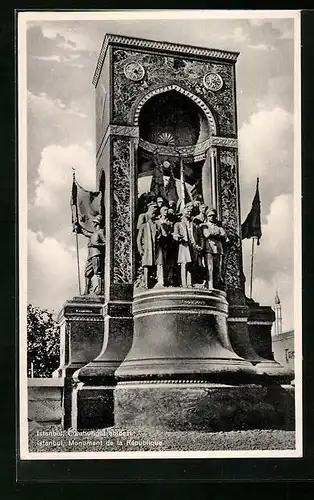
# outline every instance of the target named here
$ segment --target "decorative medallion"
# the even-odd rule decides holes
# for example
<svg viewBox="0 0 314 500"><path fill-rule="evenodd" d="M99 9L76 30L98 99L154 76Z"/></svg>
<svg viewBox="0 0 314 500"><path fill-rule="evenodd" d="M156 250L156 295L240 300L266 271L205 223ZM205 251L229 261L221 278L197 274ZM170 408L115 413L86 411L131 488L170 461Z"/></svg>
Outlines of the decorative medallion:
<svg viewBox="0 0 314 500"><path fill-rule="evenodd" d="M144 67L139 63L137 62L130 62L124 66L124 73L127 78L133 81L140 81L144 77L145 73Z"/></svg>
<svg viewBox="0 0 314 500"><path fill-rule="evenodd" d="M220 91L223 85L223 80L221 76L217 73L208 73L204 76L203 81L204 85L208 90L213 91Z"/></svg>
<svg viewBox="0 0 314 500"><path fill-rule="evenodd" d="M167 132L162 132L164 133L160 133L158 137L158 143L165 145L173 145L175 144L175 140L173 135L171 133Z"/></svg>

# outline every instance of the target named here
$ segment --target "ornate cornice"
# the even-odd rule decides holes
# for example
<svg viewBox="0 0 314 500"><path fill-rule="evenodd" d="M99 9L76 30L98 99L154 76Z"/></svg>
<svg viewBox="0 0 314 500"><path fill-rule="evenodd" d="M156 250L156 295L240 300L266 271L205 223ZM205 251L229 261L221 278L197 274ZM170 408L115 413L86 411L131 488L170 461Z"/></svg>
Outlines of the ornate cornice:
<svg viewBox="0 0 314 500"><path fill-rule="evenodd" d="M102 316L98 317L86 316L69 316L68 318L67 316L67 321L75 321L94 322L102 322L104 321L104 317Z"/></svg>
<svg viewBox="0 0 314 500"><path fill-rule="evenodd" d="M163 155L174 156L178 156L179 152L182 157L193 157L204 154L210 147L219 146L224 147L237 148L238 144L237 139L221 137L213 136L206 140L191 146L175 146L169 145L167 146L159 144L151 143L142 139L139 139L139 146L144 150L153 153L157 150L159 154Z"/></svg>
<svg viewBox="0 0 314 500"><path fill-rule="evenodd" d="M97 158L100 157L102 150L110 135L114 135L123 136L139 140L139 146L145 151L152 153L158 149L160 155L178 156L178 152L183 157L198 157L205 154L210 147L217 147L215 146L234 148L238 148L238 140L234 138L229 138L217 136L212 136L206 140L191 146L175 146L169 145L167 146L159 144L151 143L142 139L139 139L139 128L135 126L131 126L109 125L104 135L97 153Z"/></svg>
<svg viewBox="0 0 314 500"><path fill-rule="evenodd" d="M168 42L144 39L118 35L116 34L106 34L100 53L92 82L96 87L106 53L109 45L113 45L133 47L141 49L149 49L155 51L164 51L179 54L205 57L227 61L235 62L239 54L238 52L234 52L217 49L208 48Z"/></svg>
<svg viewBox="0 0 314 500"><path fill-rule="evenodd" d="M247 318L233 317L228 317L227 320L228 322L241 323L247 323Z"/></svg>
<svg viewBox="0 0 314 500"><path fill-rule="evenodd" d="M130 138L138 139L139 135L139 129L137 126L117 125L109 125L107 128L106 132L103 137L96 155L98 160L102 152L102 150L106 143L109 137L112 135L124 136Z"/></svg>
<svg viewBox="0 0 314 500"><path fill-rule="evenodd" d="M212 136L211 139L211 146L217 146L224 147L237 148L238 146L238 140L234 138L229 138L217 136Z"/></svg>
<svg viewBox="0 0 314 500"><path fill-rule="evenodd" d="M118 388L125 385L134 386L139 385L137 384L144 385L148 385L155 384L153 385L170 384L174 385L179 384L185 384L185 385L189 384L198 385L198 384L207 385L212 388L216 386L221 387L223 384L217 384L211 383L207 380L197 379L187 380L183 379L179 380L175 379L160 379L156 380L126 380L117 382L117 386Z"/></svg>
<svg viewBox="0 0 314 500"><path fill-rule="evenodd" d="M247 324L250 325L272 325L273 323L273 321L268 321L264 320L266 321L248 321Z"/></svg>

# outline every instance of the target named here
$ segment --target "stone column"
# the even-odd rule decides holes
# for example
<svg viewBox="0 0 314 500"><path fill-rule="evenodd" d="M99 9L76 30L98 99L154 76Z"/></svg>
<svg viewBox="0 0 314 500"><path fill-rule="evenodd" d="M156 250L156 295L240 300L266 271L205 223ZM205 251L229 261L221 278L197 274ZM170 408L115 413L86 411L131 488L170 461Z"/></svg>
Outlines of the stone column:
<svg viewBox="0 0 314 500"><path fill-rule="evenodd" d="M99 158L99 168L104 172L106 189L104 197L106 218L105 222L106 244L104 287L104 327L102 349L94 359L75 374L75 379L78 384L73 398L74 410L72 421L72 426L78 428L85 428L112 425L113 412L112 399L112 392L116 382L114 374L131 347L133 332L132 302L133 296L133 284L135 277L134 227L135 215L136 176L135 159L137 142L133 127L109 127L109 133ZM108 407L105 412L104 404ZM88 408L94 407L92 412Z"/></svg>
<svg viewBox="0 0 314 500"><path fill-rule="evenodd" d="M100 354L77 374L77 379L89 385L115 384L114 373L126 355L131 345L133 330L132 302L133 294L133 284L135 277L134 227L135 215L135 157L136 139L125 135L109 134L107 145L103 152L104 157L100 159L105 176L106 191L105 196L105 205L106 221L105 225L106 237L105 284L104 331L103 345ZM117 131L123 132L123 127Z"/></svg>

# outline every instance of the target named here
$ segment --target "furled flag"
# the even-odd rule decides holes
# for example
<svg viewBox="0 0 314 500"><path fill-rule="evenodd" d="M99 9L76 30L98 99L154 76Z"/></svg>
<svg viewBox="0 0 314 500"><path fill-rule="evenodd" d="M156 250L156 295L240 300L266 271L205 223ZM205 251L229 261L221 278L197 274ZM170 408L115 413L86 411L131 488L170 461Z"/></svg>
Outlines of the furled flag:
<svg viewBox="0 0 314 500"><path fill-rule="evenodd" d="M90 237L94 229L93 223L93 219L96 215L101 214L102 199L102 195L101 191L91 192L93 191L87 191L78 184L75 178L75 174L73 172L73 178L71 202L73 232Z"/></svg>
<svg viewBox="0 0 314 500"><path fill-rule="evenodd" d="M151 182L150 191L156 195L156 197L161 197L165 199L166 199L165 189L164 184L163 169L162 165L158 162L156 161L154 164L154 168Z"/></svg>
<svg viewBox="0 0 314 500"><path fill-rule="evenodd" d="M170 167L170 172L169 179L168 183L166 187L166 199L167 197L168 202L172 201L176 203L178 203L177 202L179 198L176 185L176 180L174 176L172 167Z"/></svg>
<svg viewBox="0 0 314 500"><path fill-rule="evenodd" d="M260 245L259 241L262 236L261 225L261 206L259 192L259 178L257 178L256 190L252 204L251 209L246 219L241 227L242 231L242 239L250 238L255 237L257 238L257 245Z"/></svg>
<svg viewBox="0 0 314 500"><path fill-rule="evenodd" d="M199 199L202 198L202 186L200 178L192 187L190 192L192 200L194 201Z"/></svg>

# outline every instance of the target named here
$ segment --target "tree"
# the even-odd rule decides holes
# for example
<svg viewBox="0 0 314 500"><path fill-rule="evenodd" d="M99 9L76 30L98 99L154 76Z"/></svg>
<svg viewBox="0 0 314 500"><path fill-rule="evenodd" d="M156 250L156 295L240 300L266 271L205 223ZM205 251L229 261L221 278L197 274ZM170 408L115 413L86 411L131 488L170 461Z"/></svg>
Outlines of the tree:
<svg viewBox="0 0 314 500"><path fill-rule="evenodd" d="M27 308L27 361L28 373L33 372L33 377L51 377L52 373L59 365L59 354L60 348L59 329L53 313L49 312L48 310L39 308L29 304Z"/></svg>

